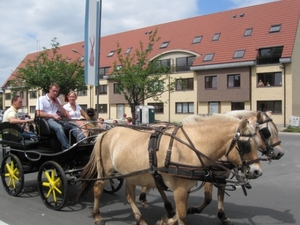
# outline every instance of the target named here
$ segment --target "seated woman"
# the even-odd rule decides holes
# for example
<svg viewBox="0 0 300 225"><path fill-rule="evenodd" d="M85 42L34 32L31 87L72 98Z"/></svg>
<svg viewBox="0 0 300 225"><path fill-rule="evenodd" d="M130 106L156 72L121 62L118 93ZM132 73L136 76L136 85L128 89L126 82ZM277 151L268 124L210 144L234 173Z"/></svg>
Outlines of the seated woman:
<svg viewBox="0 0 300 225"><path fill-rule="evenodd" d="M70 91L68 94L67 99L68 97L68 103L63 106L66 111L69 115L72 120L74 120L74 124L75 123L80 127L82 128L82 132L83 132L86 137L87 135L86 129L85 125L86 121L80 119L83 118L88 119L88 115L87 114L76 102L77 98L77 94L73 91Z"/></svg>

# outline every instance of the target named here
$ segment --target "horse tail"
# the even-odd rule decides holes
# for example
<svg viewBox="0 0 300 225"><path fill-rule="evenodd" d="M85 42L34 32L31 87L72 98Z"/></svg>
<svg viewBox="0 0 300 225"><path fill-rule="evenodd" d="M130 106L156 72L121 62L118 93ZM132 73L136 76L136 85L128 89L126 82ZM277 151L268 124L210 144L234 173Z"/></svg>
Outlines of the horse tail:
<svg viewBox="0 0 300 225"><path fill-rule="evenodd" d="M94 147L89 160L87 164L84 167L81 173L80 178L81 180L80 191L78 195L77 199L81 199L85 196L89 194L90 190L91 191L98 174L97 167L97 161L99 160L101 144L105 132L100 134L99 134L94 145Z"/></svg>

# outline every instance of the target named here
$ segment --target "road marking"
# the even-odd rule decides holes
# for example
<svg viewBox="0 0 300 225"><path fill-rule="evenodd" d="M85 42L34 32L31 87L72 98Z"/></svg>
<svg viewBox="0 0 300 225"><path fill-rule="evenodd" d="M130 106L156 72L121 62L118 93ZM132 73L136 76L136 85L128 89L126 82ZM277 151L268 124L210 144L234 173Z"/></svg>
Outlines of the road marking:
<svg viewBox="0 0 300 225"><path fill-rule="evenodd" d="M8 224L3 222L3 221L0 220L0 225L8 225Z"/></svg>

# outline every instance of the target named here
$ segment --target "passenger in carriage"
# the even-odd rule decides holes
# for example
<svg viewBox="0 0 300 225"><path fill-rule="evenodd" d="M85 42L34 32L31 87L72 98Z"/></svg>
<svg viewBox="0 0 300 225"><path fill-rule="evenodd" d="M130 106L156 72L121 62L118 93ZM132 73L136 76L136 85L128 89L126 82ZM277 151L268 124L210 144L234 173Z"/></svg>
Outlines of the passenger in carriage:
<svg viewBox="0 0 300 225"><path fill-rule="evenodd" d="M78 127L77 128L73 125L63 120L63 116L70 120L70 117L62 105L59 99L57 98L59 94L60 87L57 83L52 83L49 88L49 92L45 95L40 97L37 101L36 108L36 115L39 117L45 118L49 124L50 128L54 130L59 141L61 142L63 150L70 148L68 139L65 134L64 130L72 130L72 134L79 142L86 137L82 133Z"/></svg>
<svg viewBox="0 0 300 225"><path fill-rule="evenodd" d="M3 116L3 122L8 122L12 124L20 124L23 131L21 134L22 137L26 140L35 140L36 138L36 136L34 132L28 131L24 129L26 124L34 122L33 121L33 119L31 119L23 120L18 118L18 110L22 108L22 103L23 101L21 97L17 95L11 99L11 107L6 110Z"/></svg>
<svg viewBox="0 0 300 225"><path fill-rule="evenodd" d="M77 97L77 96L76 92L72 91L71 90L68 94L67 99L68 97L68 103L63 106L69 115L72 121L73 119L74 121L75 126L77 124L82 130L82 131L86 137L87 135L86 128L87 127L83 125L87 122L80 119L82 117L87 120L89 119L87 114L81 107L81 106L76 103Z"/></svg>

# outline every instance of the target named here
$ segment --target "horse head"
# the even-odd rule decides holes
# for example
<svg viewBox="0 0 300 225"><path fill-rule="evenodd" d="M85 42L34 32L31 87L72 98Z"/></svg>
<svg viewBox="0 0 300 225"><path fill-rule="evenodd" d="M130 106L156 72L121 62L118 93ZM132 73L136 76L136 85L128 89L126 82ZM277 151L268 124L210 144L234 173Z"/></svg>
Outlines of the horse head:
<svg viewBox="0 0 300 225"><path fill-rule="evenodd" d="M276 126L271 118L271 111L267 111L269 112L257 112L257 121L259 125L258 130L264 146L259 146L258 150L262 152L263 155L265 155L271 159L280 159L284 154L283 147L282 149L281 142L278 137L278 130Z"/></svg>
<svg viewBox="0 0 300 225"><path fill-rule="evenodd" d="M248 179L253 179L257 178L262 175L262 170L257 153L258 146L262 145L261 144L261 139L257 135L257 117L251 117L247 119L242 119L239 124L238 130L236 132L235 136L232 141L229 150L226 155L229 161L235 165L239 169L243 172Z"/></svg>

